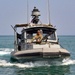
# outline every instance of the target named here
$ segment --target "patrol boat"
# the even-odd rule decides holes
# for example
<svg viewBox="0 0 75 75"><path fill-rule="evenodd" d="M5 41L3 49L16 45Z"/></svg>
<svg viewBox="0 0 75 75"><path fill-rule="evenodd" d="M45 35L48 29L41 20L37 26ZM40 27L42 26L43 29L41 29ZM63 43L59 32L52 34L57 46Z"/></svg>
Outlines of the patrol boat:
<svg viewBox="0 0 75 75"><path fill-rule="evenodd" d="M53 59L51 60L56 59L61 59L68 58L70 57L70 53L69 51L65 49L60 46L58 38L56 33L56 29L53 25L49 24L42 24L39 18L40 14L40 12L35 6L32 12L32 19L30 23L28 24L17 24L13 27L12 25L12 27L14 30L14 40L15 38L14 43L14 51L11 52L11 58L19 60L32 61L41 60L45 60L50 59L48 60ZM35 38L32 43L31 41L32 39L36 34L38 30L40 30L42 35L43 35L43 37L40 42L40 43L37 42ZM20 35L17 31L17 29L20 28L22 29Z"/></svg>

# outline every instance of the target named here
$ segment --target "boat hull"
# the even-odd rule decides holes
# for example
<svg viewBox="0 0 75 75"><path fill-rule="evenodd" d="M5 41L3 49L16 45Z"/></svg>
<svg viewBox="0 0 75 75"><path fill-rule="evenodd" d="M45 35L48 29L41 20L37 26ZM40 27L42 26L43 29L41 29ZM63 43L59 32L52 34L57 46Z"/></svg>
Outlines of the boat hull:
<svg viewBox="0 0 75 75"><path fill-rule="evenodd" d="M11 54L12 57L11 58L19 60L30 61L44 60L57 59L61 58L61 59L70 57L70 54L67 50L63 49L40 49L36 50L30 50L16 51L17 52L13 51Z"/></svg>

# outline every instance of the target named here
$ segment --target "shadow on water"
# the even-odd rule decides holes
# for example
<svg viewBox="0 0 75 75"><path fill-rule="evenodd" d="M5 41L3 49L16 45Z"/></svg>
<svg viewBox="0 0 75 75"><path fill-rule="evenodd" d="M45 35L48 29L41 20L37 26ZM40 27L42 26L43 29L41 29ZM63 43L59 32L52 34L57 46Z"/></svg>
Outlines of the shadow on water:
<svg viewBox="0 0 75 75"><path fill-rule="evenodd" d="M38 67L25 69L16 69L15 73L17 74L15 75L66 75L64 74L69 75L70 71L70 66L51 66L49 67Z"/></svg>

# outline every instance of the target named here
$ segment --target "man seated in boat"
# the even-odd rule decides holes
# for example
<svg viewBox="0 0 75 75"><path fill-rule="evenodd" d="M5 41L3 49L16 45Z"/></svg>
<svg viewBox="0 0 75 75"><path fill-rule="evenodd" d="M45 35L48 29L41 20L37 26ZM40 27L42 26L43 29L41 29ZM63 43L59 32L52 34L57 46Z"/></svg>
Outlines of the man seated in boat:
<svg viewBox="0 0 75 75"><path fill-rule="evenodd" d="M41 30L38 30L36 34L31 41L32 43L35 39L36 41L36 43L40 44L43 37L42 32L41 34Z"/></svg>

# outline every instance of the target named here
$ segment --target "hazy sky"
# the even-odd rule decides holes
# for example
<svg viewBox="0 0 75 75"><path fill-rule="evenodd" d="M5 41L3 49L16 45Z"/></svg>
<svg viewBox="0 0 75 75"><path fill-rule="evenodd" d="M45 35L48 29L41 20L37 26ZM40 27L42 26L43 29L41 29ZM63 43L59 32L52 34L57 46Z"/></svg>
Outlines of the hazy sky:
<svg viewBox="0 0 75 75"><path fill-rule="evenodd" d="M75 0L50 0L50 13L51 25L52 23L55 27L56 25L58 35L75 35ZM27 0L0 0L0 35L13 35L13 30L10 25L14 25L13 26L16 24L27 23ZM47 7L47 0L28 0L29 2L29 18L31 14L31 12L35 5L38 9L39 9L41 13L41 17L40 18L43 24L44 23L48 23L48 17L47 12L48 14Z"/></svg>

